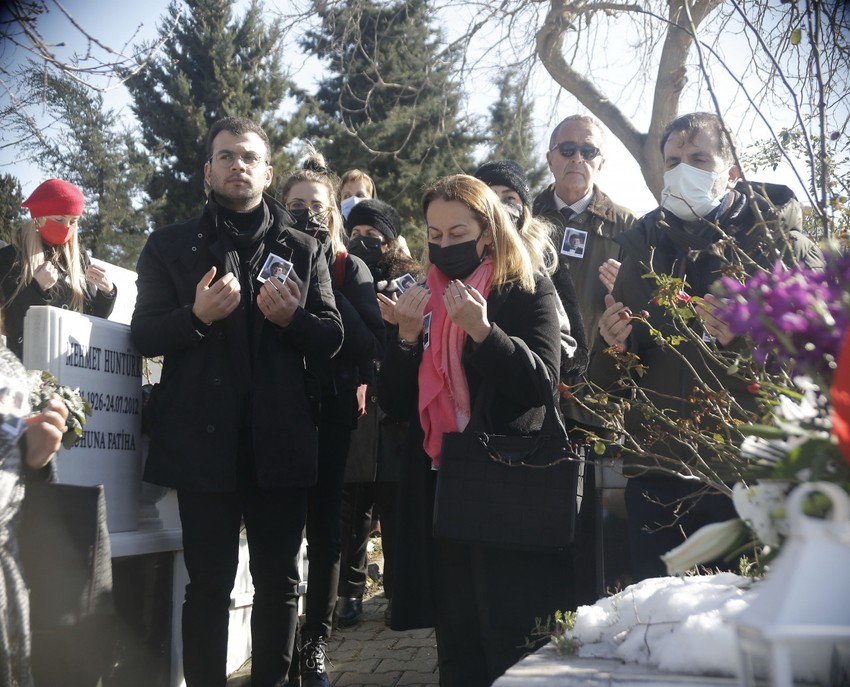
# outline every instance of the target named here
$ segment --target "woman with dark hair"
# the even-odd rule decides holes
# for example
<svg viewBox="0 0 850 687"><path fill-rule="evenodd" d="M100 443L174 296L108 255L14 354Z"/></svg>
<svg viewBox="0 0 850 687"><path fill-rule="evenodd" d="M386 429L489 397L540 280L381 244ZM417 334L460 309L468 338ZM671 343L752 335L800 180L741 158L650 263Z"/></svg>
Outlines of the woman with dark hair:
<svg viewBox="0 0 850 687"><path fill-rule="evenodd" d="M552 226L548 221L532 216L532 197L526 174L515 160L494 160L481 165L473 175L487 184L499 197L508 210L521 237L528 248L537 269L544 271L551 276L558 269L558 253L551 240ZM561 280L560 302L559 312L562 340L561 381L569 379L572 374L584 371L588 358L588 344L577 296L570 276L566 273Z"/></svg>
<svg viewBox="0 0 850 687"><path fill-rule="evenodd" d="M365 392L366 412L359 418L349 454L343 498L341 525L343 545L338 593L337 622L342 627L354 625L362 616L362 599L367 579L367 548L373 520L373 507L380 511L382 548L384 559L383 582L384 593L389 602L385 617L389 617L393 589L397 530L396 515L397 487L403 441L407 431L407 423L387 417L375 402L375 388L369 387ZM401 231L401 220L396 210L384 201L370 199L361 201L351 209L347 222L349 237L348 250L367 264L371 270L376 292L396 299L403 289L400 278L409 275L415 281L421 277L422 267L404 252L398 241ZM394 335L395 323L388 324L389 337Z"/></svg>
<svg viewBox="0 0 850 687"><path fill-rule="evenodd" d="M391 416L411 420L400 503L399 558L391 624L395 628L435 626L441 686L487 686L522 656L525 639L537 619L574 606L569 556L558 552L512 552L510 548L435 539L431 530L436 479L441 464L453 458L442 454L442 435L472 429L500 434L529 434L541 429L546 401L529 360L539 360L551 381L557 379L561 352L555 288L547 275L540 273L499 197L483 182L470 176L456 175L439 180L423 197L430 267L425 285L411 285L395 302L379 294L381 305L398 325L397 335L390 340L378 379L379 404ZM534 573L534 582L517 592L517 561Z"/></svg>
<svg viewBox="0 0 850 687"><path fill-rule="evenodd" d="M290 175L281 186L278 196L295 219L295 228L316 238L325 248L337 306L343 320L344 340L341 350L331 361L307 362L308 375L314 380L320 401L318 475L317 483L309 490L306 530L309 566L304 625L301 629L300 667L302 687L327 687L329 681L324 662L327 639L331 635L333 613L336 602L340 559L340 507L343 478L352 430L356 427L358 416L364 412L356 393L358 386L372 381L373 361L381 355L385 342L384 326L376 301L370 272L361 259L346 252L342 240L342 220L336 201L336 185L321 156L311 147L301 169Z"/></svg>

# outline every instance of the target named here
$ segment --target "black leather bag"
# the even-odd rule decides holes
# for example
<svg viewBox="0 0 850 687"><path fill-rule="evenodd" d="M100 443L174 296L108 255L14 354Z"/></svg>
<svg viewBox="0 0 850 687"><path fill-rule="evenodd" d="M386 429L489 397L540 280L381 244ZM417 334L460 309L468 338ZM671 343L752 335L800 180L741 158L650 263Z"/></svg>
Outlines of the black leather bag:
<svg viewBox="0 0 850 687"><path fill-rule="evenodd" d="M433 536L438 539L520 550L561 550L572 544L576 511L576 488L578 457L573 451L560 414L555 405L554 394L544 364L534 353L530 363L545 399L545 418L538 434L518 436L499 435L476 430L445 434L443 438L434 509Z"/></svg>
<svg viewBox="0 0 850 687"><path fill-rule="evenodd" d="M22 506L21 523L18 537L24 576L30 591L30 610L32 637L32 667L36 685L95 685L109 667L114 613L112 590L112 563L103 486L82 486L45 482L28 484Z"/></svg>

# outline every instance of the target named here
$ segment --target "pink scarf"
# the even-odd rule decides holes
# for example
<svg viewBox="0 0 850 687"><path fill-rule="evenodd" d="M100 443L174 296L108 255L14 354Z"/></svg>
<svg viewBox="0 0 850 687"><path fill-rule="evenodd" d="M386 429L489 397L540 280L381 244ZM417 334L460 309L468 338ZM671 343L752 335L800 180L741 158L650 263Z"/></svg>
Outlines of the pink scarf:
<svg viewBox="0 0 850 687"><path fill-rule="evenodd" d="M426 283L432 294L429 303L431 316L428 348L424 351L418 374L420 419L424 434L423 446L436 468L439 464L443 433L462 431L469 422L471 407L469 388L462 362L463 347L467 334L448 317L442 296L450 280L433 266L428 274ZM486 258L467 279L466 283L474 288L487 298L491 286L493 271L492 258Z"/></svg>

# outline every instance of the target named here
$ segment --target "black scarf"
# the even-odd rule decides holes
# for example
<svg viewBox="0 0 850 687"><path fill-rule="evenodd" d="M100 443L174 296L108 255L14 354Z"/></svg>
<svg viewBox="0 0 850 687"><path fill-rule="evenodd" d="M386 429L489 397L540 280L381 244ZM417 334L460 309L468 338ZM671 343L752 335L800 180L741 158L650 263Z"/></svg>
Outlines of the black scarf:
<svg viewBox="0 0 850 687"><path fill-rule="evenodd" d="M726 236L735 237L736 229L734 225L746 208L746 198L732 190L729 198L704 218L693 221L683 221L671 213L661 211L657 220L659 227L659 246L666 246L672 259L668 266L658 259L654 268L679 278L685 277L693 295L703 295L708 292L710 285L720 277L732 256L732 249L726 248L721 256L711 247Z"/></svg>
<svg viewBox="0 0 850 687"><path fill-rule="evenodd" d="M217 214L217 222L220 238L225 249L225 271L231 271L239 280L241 285L245 287L243 276L243 265L248 268L246 272L250 283L259 271L263 255L265 234L271 223L270 213L265 203L261 203L254 211L247 213L238 213L219 207Z"/></svg>
<svg viewBox="0 0 850 687"><path fill-rule="evenodd" d="M240 306L224 321L225 330L240 392L247 392L250 386L254 361L253 331L254 319L259 316L259 311L253 307L256 284L255 279L261 267L265 248L264 239L273 219L265 201L255 210L248 213L236 213L216 205L211 193L210 208L214 213L216 227L225 255L225 273L232 272L239 280L241 292Z"/></svg>

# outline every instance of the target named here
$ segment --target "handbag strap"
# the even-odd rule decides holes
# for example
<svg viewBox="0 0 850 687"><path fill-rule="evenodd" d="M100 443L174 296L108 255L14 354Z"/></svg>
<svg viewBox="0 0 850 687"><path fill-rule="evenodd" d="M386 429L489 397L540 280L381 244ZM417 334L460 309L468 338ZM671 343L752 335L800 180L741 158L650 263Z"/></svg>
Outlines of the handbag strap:
<svg viewBox="0 0 850 687"><path fill-rule="evenodd" d="M572 449L560 411L555 403L555 390L552 384L545 364L535 352L524 346L529 370L536 382L540 393L544 400L544 417L534 445L519 459L509 460L500 455L497 450L490 445L489 436L485 431L476 433L478 440L484 447L495 462L514 467L523 467L546 468L567 460L576 460L581 458ZM548 453L548 462L542 464L528 461L545 448Z"/></svg>
<svg viewBox="0 0 850 687"><path fill-rule="evenodd" d="M555 396L557 392L552 383L545 364L537 353L525 347L529 366L536 379L540 393L544 399L545 415L541 426L540 433L546 433L551 436L555 436L559 438L567 438L567 433L561 413L555 402Z"/></svg>

